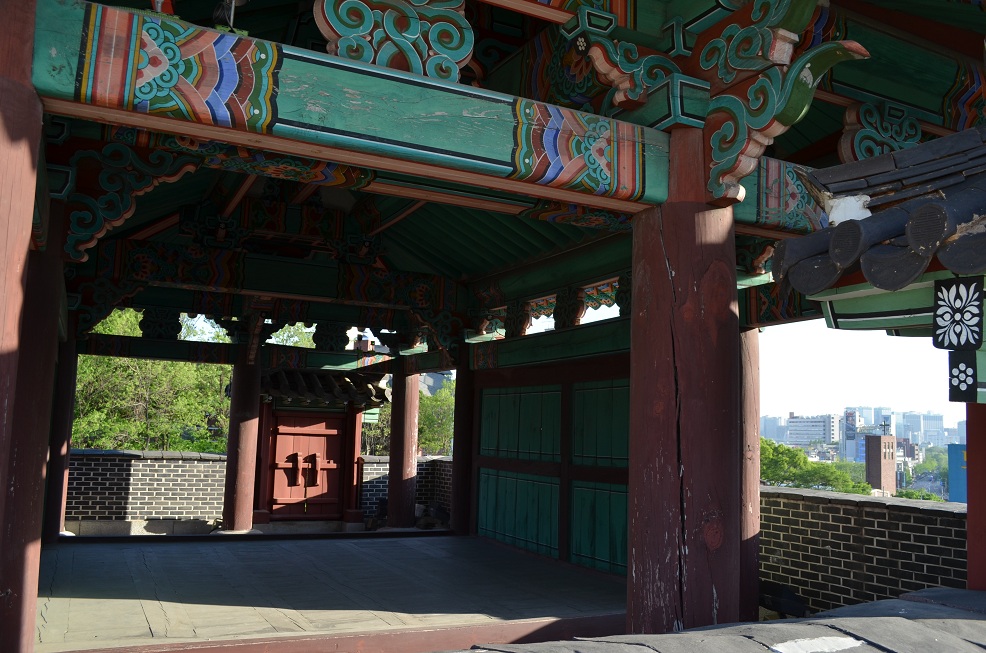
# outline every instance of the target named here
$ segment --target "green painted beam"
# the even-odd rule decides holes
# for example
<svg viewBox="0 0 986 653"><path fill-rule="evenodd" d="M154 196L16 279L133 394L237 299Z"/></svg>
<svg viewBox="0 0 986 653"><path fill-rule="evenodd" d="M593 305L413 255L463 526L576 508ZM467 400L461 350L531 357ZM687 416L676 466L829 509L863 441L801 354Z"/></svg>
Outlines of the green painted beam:
<svg viewBox="0 0 986 653"><path fill-rule="evenodd" d="M950 271L944 270L925 274L916 282L901 290L892 292L877 289L867 282L844 285L813 295L808 298L820 302L828 328L855 330L876 330L930 328L934 326L934 280L955 277Z"/></svg>
<svg viewBox="0 0 986 653"><path fill-rule="evenodd" d="M625 318L608 320L569 329L471 345L471 369L488 369L553 362L585 357L612 354L628 351L630 347L630 320Z"/></svg>
<svg viewBox="0 0 986 653"><path fill-rule="evenodd" d="M175 131L175 121L184 121L190 134L292 153L304 148L327 160L499 188L539 197L580 201L597 207L635 210L666 201L667 193L669 137L663 133L591 114L355 62L317 52L212 31L165 17L143 15L75 0L39 0L33 81L49 112Z"/></svg>
<svg viewBox="0 0 986 653"><path fill-rule="evenodd" d="M617 276L621 270L630 267L631 253L631 238L626 234L610 236L551 258L539 260L536 265L526 265L500 275L475 280L468 285L474 294L489 296L494 304L485 308L496 308L508 300L533 298L554 292L560 288L579 283L590 283Z"/></svg>

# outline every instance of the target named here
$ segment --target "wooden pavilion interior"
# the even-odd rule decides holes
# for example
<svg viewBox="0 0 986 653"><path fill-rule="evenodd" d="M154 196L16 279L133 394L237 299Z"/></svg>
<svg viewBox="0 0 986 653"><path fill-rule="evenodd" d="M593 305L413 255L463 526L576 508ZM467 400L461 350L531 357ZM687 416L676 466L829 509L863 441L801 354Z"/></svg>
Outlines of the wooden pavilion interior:
<svg viewBox="0 0 986 653"><path fill-rule="evenodd" d="M662 632L756 617L759 447L758 327L805 319L866 312L895 300L901 317L851 323L925 338L975 366L982 344L934 338L934 283L960 269L937 260L947 244L977 231L979 143L961 151L934 143L956 143L984 120L983 7L972 0L389 0L121 0L101 4L72 0L24 0L7 6L0 44L0 293L0 650L31 651L41 536L57 536L71 430L75 368L78 353L234 364L224 529L246 532L254 519L261 378L351 372L394 375L390 507L395 523L413 516L413 465L418 372L457 369L452 527L577 565L627 576L627 632ZM800 264L833 266L834 198L877 198L866 224L914 197L937 199L921 215L947 223L938 236L908 241L884 225L861 238L885 270L893 256L911 261L908 299L857 273L861 250L826 284L774 283ZM969 587L986 590L986 554L982 480L972 471L969 492ZM966 383L972 465L985 458L986 392ZM207 315L228 330L232 345L179 340L181 313ZM104 317L121 306L142 311L140 339L91 333ZM271 331L295 323L315 324L315 350L266 344ZM390 347L387 355L346 349L348 329L371 329ZM958 273L977 281L980 317L985 263L973 253ZM620 317L582 325L586 309L617 305ZM963 177L962 215L948 208L954 175ZM553 316L553 331L525 336L532 318Z"/></svg>

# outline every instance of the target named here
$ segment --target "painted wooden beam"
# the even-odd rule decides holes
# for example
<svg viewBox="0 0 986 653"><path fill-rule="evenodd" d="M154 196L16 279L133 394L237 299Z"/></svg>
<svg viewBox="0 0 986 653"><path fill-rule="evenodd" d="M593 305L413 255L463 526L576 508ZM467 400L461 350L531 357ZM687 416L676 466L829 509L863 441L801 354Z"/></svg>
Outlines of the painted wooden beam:
<svg viewBox="0 0 986 653"><path fill-rule="evenodd" d="M668 165L667 136L663 133L598 116L403 73L278 44L206 30L165 17L140 15L114 8L68 0L40 0L33 81L49 112L95 120L183 133L190 136L374 168L501 189L533 196L630 211L665 201ZM194 71L209 68L223 75L200 75ZM140 68L136 61L151 60L154 64Z"/></svg>

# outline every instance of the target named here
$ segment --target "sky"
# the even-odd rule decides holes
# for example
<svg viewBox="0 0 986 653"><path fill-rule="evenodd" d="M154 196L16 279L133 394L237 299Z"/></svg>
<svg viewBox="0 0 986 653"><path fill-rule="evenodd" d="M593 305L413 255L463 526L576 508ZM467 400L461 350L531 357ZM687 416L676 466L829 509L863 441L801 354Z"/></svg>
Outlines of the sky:
<svg viewBox="0 0 986 653"><path fill-rule="evenodd" d="M853 331L828 329L822 319L769 327L760 332L761 415L786 416L791 412L803 416L832 413L841 414L846 406L886 406L896 411L943 413L945 426L950 428L965 417L965 404L948 402L948 352L933 347L930 338L909 338L888 336L882 331Z"/></svg>

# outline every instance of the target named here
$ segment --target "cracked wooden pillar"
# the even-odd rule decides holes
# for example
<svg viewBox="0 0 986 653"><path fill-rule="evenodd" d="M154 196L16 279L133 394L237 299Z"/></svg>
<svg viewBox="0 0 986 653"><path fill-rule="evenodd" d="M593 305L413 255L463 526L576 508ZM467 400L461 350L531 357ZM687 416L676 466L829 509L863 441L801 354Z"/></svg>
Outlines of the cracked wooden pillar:
<svg viewBox="0 0 986 653"><path fill-rule="evenodd" d="M415 523L414 507L415 503L418 440L419 374L406 375L397 371L393 376L391 430L389 465L387 527L413 527ZM402 364L404 360L398 359L398 363Z"/></svg>
<svg viewBox="0 0 986 653"><path fill-rule="evenodd" d="M239 346L231 377L231 398L223 514L223 532L246 532L253 528L253 510L260 413L261 367L250 355L251 347L246 343Z"/></svg>
<svg viewBox="0 0 986 653"><path fill-rule="evenodd" d="M632 633L657 633L737 620L739 615L740 513L741 506L738 372L739 350L734 235L731 209L716 209L704 203L708 168L704 166L702 130L683 128L671 132L669 201L635 215L633 225L629 465L627 629Z"/></svg>
<svg viewBox="0 0 986 653"><path fill-rule="evenodd" d="M739 620L744 621L759 621L759 555L760 533L760 386L759 363L759 329L743 329L740 333L740 372L741 376L740 397L741 432L742 438L741 481L743 502L740 523L740 604Z"/></svg>
<svg viewBox="0 0 986 653"><path fill-rule="evenodd" d="M966 407L967 427L967 577L967 588L971 590L986 590L986 404L967 403Z"/></svg>
<svg viewBox="0 0 986 653"><path fill-rule="evenodd" d="M55 386L55 391L48 459L43 536L45 542L54 542L65 527L65 512L67 495L72 426L73 428L78 356L76 350L75 327L70 321L66 339L59 344Z"/></svg>
<svg viewBox="0 0 986 653"><path fill-rule="evenodd" d="M7 463L11 458L13 423L20 344L20 328L26 281L26 269L35 204L38 159L42 127L42 108L31 79L35 17L35 0L28 0L4 6L5 29L0 35L0 186L0 325L0 428L0 488L5 488L0 493L0 552L8 552L15 545L7 541L9 504L6 488L11 487ZM14 652L31 651L34 619L33 611L27 611L21 596L13 596L14 576L22 577L21 570L6 567L0 568L0 650Z"/></svg>
<svg viewBox="0 0 986 653"><path fill-rule="evenodd" d="M59 304L56 298L63 292L64 277L57 234L56 219L53 215L51 242L44 251L33 251L28 255L27 278L18 353L20 360L15 381L17 390L10 413L12 431L7 456L0 463L4 467L2 491L6 505L0 543L0 651L17 653L33 651L45 488L45 478L59 332Z"/></svg>
<svg viewBox="0 0 986 653"><path fill-rule="evenodd" d="M471 534L473 506L473 455L475 442L474 415L475 398L474 394L474 373L470 368L468 343L459 344L459 353L456 372L456 388L454 414L451 528L458 536Z"/></svg>

